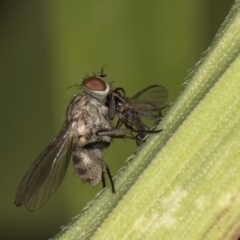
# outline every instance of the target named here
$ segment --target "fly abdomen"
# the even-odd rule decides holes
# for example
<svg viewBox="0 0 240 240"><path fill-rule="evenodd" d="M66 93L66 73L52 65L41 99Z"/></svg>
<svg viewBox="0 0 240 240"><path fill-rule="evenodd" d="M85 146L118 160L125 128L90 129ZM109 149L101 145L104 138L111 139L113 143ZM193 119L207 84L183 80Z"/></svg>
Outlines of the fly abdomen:
<svg viewBox="0 0 240 240"><path fill-rule="evenodd" d="M78 175L84 182L88 182L90 185L94 186L98 184L102 179L103 169L107 167L107 165L102 159L102 151L101 149L93 148L89 149L83 148L75 144L75 145L72 152L73 163L75 170Z"/></svg>

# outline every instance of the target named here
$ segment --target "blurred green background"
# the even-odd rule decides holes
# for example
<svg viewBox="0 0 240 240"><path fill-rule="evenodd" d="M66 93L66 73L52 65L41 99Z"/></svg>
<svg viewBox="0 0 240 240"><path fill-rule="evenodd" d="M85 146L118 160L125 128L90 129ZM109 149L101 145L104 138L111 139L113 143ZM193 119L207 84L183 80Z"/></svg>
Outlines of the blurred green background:
<svg viewBox="0 0 240 240"><path fill-rule="evenodd" d="M229 11L233 1L186 0L178 1L111 1L107 0L97 1L32 1L1 1L0 5L1 17L0 26L1 102L1 164L0 184L2 195L0 199L1 214L0 227L0 239L47 239L59 232L60 227L68 223L70 219L79 213L82 209L100 190L101 186L94 188L81 182L74 173L71 163L67 175L59 189L45 206L37 212L29 213L23 207L19 208L15 207L14 202L15 192L23 176L30 165L38 155L56 135L62 126L66 106L72 95L78 92L76 88L66 89L72 85L78 83L85 74L99 71L104 64L108 64L105 71L110 73L109 82L114 80L114 87L123 86L127 91L127 95L131 96L145 87L152 84L162 84L169 90L169 98L168 103L174 102L183 87L184 80L211 42L218 29ZM132 154L135 148L135 143L116 140L105 153L104 158L109 165L113 175L123 166L126 158Z"/></svg>

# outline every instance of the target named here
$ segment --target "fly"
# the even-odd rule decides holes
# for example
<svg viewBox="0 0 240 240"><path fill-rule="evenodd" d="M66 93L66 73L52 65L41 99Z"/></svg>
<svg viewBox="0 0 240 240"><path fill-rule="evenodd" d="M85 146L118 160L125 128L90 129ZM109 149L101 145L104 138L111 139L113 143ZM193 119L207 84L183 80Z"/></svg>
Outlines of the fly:
<svg viewBox="0 0 240 240"><path fill-rule="evenodd" d="M110 120L114 120L114 116L117 116L117 122L115 130L110 130L109 133L115 134L121 127L123 125L127 128L122 130L124 132L128 131L136 141L138 145L148 133L156 133L162 130L152 130L147 127L142 121L141 117L146 117L155 120L153 128L155 128L162 118L162 111L167 105L164 106L168 96L167 88L159 85L152 85L145 88L132 97L131 98L127 97L124 88L118 88L114 89L106 96L106 105L108 108L108 115ZM100 135L105 133L103 130L98 133ZM139 133L134 137L133 132Z"/></svg>
<svg viewBox="0 0 240 240"><path fill-rule="evenodd" d="M109 93L110 86L102 79L107 76L102 70L100 73L85 77L80 87L83 89L83 93L74 96L67 108L66 115L66 121L60 133L43 151L32 164L24 176L16 193L15 200L15 204L19 206L23 205L29 211L35 211L44 205L60 185L65 175L72 154L74 167L78 176L84 181L93 186L97 185L101 180L105 188L104 168L106 170L110 180L113 192L115 191L110 171L107 165L102 158L102 150L110 145L111 137L107 135L100 136L96 134L100 130L108 131L112 129L109 122L107 107L101 104Z"/></svg>

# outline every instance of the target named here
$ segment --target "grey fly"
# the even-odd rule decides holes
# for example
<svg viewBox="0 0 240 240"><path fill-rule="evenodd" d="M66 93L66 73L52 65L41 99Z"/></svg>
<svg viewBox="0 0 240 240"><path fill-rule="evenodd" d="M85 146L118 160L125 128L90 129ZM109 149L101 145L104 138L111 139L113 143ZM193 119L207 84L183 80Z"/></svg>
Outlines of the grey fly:
<svg viewBox="0 0 240 240"><path fill-rule="evenodd" d="M43 151L32 164L24 176L16 193L15 200L15 204L19 206L23 205L29 211L35 211L44 205L60 185L65 175L71 156L72 154L74 167L78 176L84 181L93 186L97 185L101 180L105 188L104 170L105 168L110 180L113 192L115 191L110 171L107 165L102 158L102 150L110 145L111 137L107 135L101 136L95 134L100 130L108 131L112 129L109 122L107 107L101 104L101 101L104 101L109 91L109 86L102 78L108 75L102 72L84 78L81 87L84 93L74 96L69 105L66 112L66 121L60 133Z"/></svg>

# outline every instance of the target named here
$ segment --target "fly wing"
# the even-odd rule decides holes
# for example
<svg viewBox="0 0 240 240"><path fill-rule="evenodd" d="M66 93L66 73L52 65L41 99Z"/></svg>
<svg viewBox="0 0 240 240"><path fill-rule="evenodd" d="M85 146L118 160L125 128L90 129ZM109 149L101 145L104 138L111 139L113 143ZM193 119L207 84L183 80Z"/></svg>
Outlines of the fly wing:
<svg viewBox="0 0 240 240"><path fill-rule="evenodd" d="M158 116L158 112L163 108L168 96L168 92L166 88L162 86L158 85L151 85L138 93L128 100L132 106L134 110L143 116L154 118Z"/></svg>
<svg viewBox="0 0 240 240"><path fill-rule="evenodd" d="M15 199L15 204L18 206L24 205L26 209L30 211L34 211L42 207L51 196L58 188L64 177L68 166L71 154L72 146L72 138L71 134L69 130L65 128L60 133L50 144L38 157L31 166L25 175L17 191Z"/></svg>

